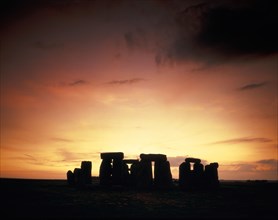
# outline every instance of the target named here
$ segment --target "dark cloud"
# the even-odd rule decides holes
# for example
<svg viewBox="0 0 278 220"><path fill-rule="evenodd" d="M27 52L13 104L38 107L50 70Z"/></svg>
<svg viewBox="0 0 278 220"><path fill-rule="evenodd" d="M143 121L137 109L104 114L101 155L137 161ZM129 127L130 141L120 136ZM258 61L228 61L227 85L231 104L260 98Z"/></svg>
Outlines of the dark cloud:
<svg viewBox="0 0 278 220"><path fill-rule="evenodd" d="M278 36L275 27L277 27L277 1L248 1L248 4L243 4L242 7L221 6L213 8L203 15L202 25L202 29L198 35L198 42L205 46L217 48L220 52L227 53L231 53L236 55L245 54L265 54L277 52L278 49L277 44L277 40Z"/></svg>
<svg viewBox="0 0 278 220"><path fill-rule="evenodd" d="M221 167L223 171L234 171L238 172L239 171L248 172L252 171L250 172L256 171L254 172L263 171L271 171L269 170L277 171L277 166L278 160L274 159L264 159L266 160L262 160L250 162L241 162L229 164L222 164Z"/></svg>
<svg viewBox="0 0 278 220"><path fill-rule="evenodd" d="M237 59L244 57L264 56L274 54L278 52L278 35L275 27L278 27L278 5L277 1L270 1L258 0L252 1L247 0L243 1L208 1L201 4L193 5L178 13L176 18L177 28L177 34L176 38L168 48L164 48L163 56L166 58L169 57L178 61L182 61L192 59L210 63L217 62L221 62L232 59ZM159 55L157 61L160 63Z"/></svg>
<svg viewBox="0 0 278 220"><path fill-rule="evenodd" d="M131 84L138 83L144 81L146 81L146 79L140 78L131 78L133 79L121 80L114 80L106 83L106 84L115 85L122 85Z"/></svg>
<svg viewBox="0 0 278 220"><path fill-rule="evenodd" d="M231 144L248 143L263 143L272 142L272 140L267 138L250 138L242 137L244 138L239 138L224 140L212 143L213 144Z"/></svg>
<svg viewBox="0 0 278 220"><path fill-rule="evenodd" d="M278 166L278 160L274 159L265 159L267 160L262 160L256 161L256 163L263 164L271 165L275 165Z"/></svg>
<svg viewBox="0 0 278 220"><path fill-rule="evenodd" d="M46 50L61 49L65 46L61 43L51 42L38 41L34 43L34 47L38 49Z"/></svg>
<svg viewBox="0 0 278 220"><path fill-rule="evenodd" d="M81 85L89 83L87 81L83 80L77 80L75 81L70 83L67 85L74 86Z"/></svg>
<svg viewBox="0 0 278 220"><path fill-rule="evenodd" d="M239 90L243 91L252 89L256 89L261 87L267 84L267 82L262 82L260 83L256 83L248 84L239 88Z"/></svg>

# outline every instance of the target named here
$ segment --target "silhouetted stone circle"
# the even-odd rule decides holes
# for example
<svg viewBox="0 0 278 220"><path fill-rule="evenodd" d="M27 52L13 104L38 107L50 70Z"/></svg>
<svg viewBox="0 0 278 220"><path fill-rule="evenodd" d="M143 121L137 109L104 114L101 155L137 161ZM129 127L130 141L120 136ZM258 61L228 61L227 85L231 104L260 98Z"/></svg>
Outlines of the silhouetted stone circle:
<svg viewBox="0 0 278 220"><path fill-rule="evenodd" d="M102 161L99 170L99 182L101 186L111 187L109 186L117 185L135 187L141 189L169 189L173 187L173 181L169 161L167 161L167 156L163 154L140 154L140 160L136 159L124 159L124 152L105 152L100 154ZM184 159L186 160L179 165L179 175L178 184L181 189L217 189L219 186L218 171L219 164L215 162L205 166L201 163L201 159L189 157ZM88 184L92 184L92 161L81 161L81 168L75 168L73 173L70 169L67 173L67 181L70 186L83 187ZM152 161L154 164L154 174L152 170Z"/></svg>

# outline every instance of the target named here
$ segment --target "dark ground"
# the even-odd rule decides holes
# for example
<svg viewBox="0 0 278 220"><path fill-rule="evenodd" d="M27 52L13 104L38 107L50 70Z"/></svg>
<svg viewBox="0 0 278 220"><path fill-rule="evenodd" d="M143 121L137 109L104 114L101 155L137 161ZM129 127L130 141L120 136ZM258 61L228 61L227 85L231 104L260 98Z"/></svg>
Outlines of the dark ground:
<svg viewBox="0 0 278 220"><path fill-rule="evenodd" d="M221 182L221 186L219 190L213 191L198 190L192 191L182 191L176 187L170 190L144 190L138 191L138 190L115 187L111 189L102 189L95 181L92 186L82 189L77 189L69 186L65 180L37 180L15 179L5 179L0 179L1 216L7 216L4 218L16 218L20 219L33 218L39 219L54 218L60 219L71 218L89 218L93 219L100 218L126 218L131 219L138 218L142 219L149 218L165 218L169 219L178 218L190 219L194 218L229 219L274 219L278 218L277 193L278 182Z"/></svg>

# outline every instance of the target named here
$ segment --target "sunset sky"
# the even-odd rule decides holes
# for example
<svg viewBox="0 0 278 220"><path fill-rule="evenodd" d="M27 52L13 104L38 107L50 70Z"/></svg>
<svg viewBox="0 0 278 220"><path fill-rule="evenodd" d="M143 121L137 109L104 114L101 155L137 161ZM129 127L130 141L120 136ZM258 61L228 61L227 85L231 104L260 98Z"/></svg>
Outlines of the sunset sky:
<svg viewBox="0 0 278 220"><path fill-rule="evenodd" d="M67 171L79 167L83 160L92 161L92 175L99 176L100 152L124 152L125 158L139 158L140 153L157 153L166 154L171 166L173 178L178 178L178 167L186 157L196 157L201 159L204 165L213 162L219 162L219 179L266 179L277 180L277 120L278 84L277 1L237 1L121 0L109 1L47 0L37 1L1 1L1 64L1 177L24 178L65 179Z"/></svg>

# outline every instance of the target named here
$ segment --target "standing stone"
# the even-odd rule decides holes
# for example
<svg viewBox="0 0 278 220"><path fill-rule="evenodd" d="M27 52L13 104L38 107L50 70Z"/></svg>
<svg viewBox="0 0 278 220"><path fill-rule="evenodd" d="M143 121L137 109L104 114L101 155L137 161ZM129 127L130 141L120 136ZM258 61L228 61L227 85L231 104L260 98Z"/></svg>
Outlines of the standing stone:
<svg viewBox="0 0 278 220"><path fill-rule="evenodd" d="M212 167L212 188L216 189L217 188L219 187L218 171L219 164L215 162L214 163L210 163L210 164Z"/></svg>
<svg viewBox="0 0 278 220"><path fill-rule="evenodd" d="M217 170L219 165L217 164L219 163L210 163L210 164L205 166L205 183L207 187L207 188L214 189L218 188L219 186L218 174L218 170Z"/></svg>
<svg viewBox="0 0 278 220"><path fill-rule="evenodd" d="M100 181L101 185L105 185L122 184L123 178L123 162L124 154L121 152L108 152L104 153L101 153L100 156L102 160L102 163L100 169Z"/></svg>
<svg viewBox="0 0 278 220"><path fill-rule="evenodd" d="M191 178L190 171L191 173L190 166L190 162L182 162L184 163L180 164L179 169L179 187L183 189L188 188L190 185L190 176Z"/></svg>
<svg viewBox="0 0 278 220"><path fill-rule="evenodd" d="M136 185L139 180L138 181L139 173L138 175L140 168L140 163L138 160L136 161L135 162L131 164L130 169L130 183L132 186L136 186Z"/></svg>
<svg viewBox="0 0 278 220"><path fill-rule="evenodd" d="M121 176L122 174L121 179L121 181L123 185L130 185L130 174L128 165L124 160L122 163L122 167Z"/></svg>
<svg viewBox="0 0 278 220"><path fill-rule="evenodd" d="M157 188L170 188L172 185L172 177L170 168L170 164L169 161L160 160L156 160L155 162L154 173L154 186Z"/></svg>
<svg viewBox="0 0 278 220"><path fill-rule="evenodd" d="M112 163L111 165L112 160L110 159L103 159L101 164L100 166L99 177L100 181L100 185L105 186L109 186L113 183L110 181L112 181L111 177L112 173Z"/></svg>
<svg viewBox="0 0 278 220"><path fill-rule="evenodd" d="M117 185L122 183L122 171L123 163L122 159L118 158L114 159L113 159L112 176L112 180L113 184L116 184Z"/></svg>
<svg viewBox="0 0 278 220"><path fill-rule="evenodd" d="M79 168L75 168L74 171L74 181L76 186L81 188L85 186L85 180L82 170Z"/></svg>
<svg viewBox="0 0 278 220"><path fill-rule="evenodd" d="M199 162L195 162L193 166L193 171L194 175L193 176L194 180L193 181L194 187L200 188L200 186L201 188L203 184L204 170L204 166L198 161Z"/></svg>
<svg viewBox="0 0 278 220"><path fill-rule="evenodd" d="M92 165L91 161L82 161L81 165L81 169L83 173L86 185L87 184L92 184L92 179L91 175Z"/></svg>
<svg viewBox="0 0 278 220"><path fill-rule="evenodd" d="M138 188L146 189L151 188L153 183L152 178L152 166L151 161L147 160L142 160L139 162L138 171L138 175L137 184Z"/></svg>
<svg viewBox="0 0 278 220"><path fill-rule="evenodd" d="M67 181L69 185L73 186L74 184L74 180L75 182L74 178L74 174L70 169L67 173Z"/></svg>

